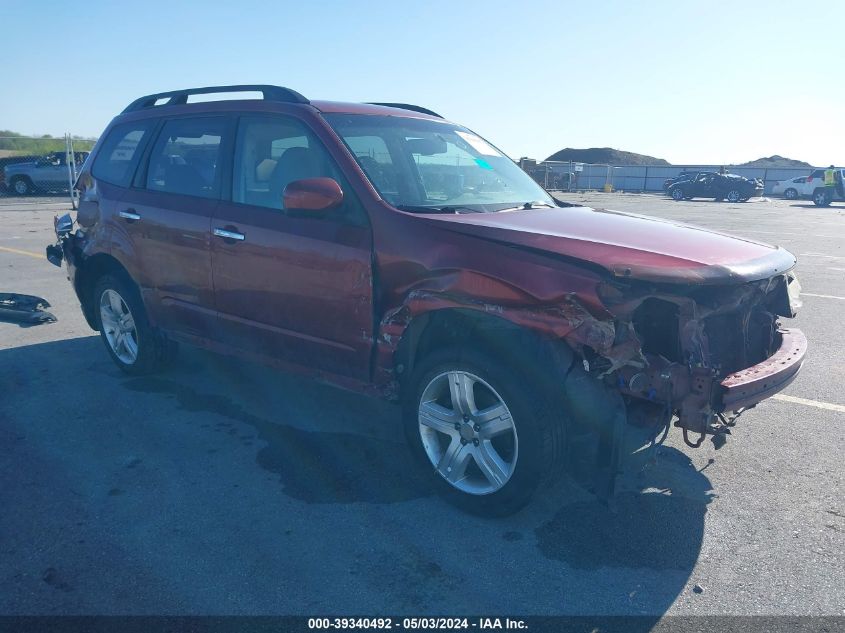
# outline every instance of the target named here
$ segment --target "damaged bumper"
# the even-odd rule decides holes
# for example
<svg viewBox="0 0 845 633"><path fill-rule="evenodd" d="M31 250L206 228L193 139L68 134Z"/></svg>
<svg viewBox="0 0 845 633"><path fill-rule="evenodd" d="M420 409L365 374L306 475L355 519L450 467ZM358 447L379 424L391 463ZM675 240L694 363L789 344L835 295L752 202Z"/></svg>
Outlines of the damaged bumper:
<svg viewBox="0 0 845 633"><path fill-rule="evenodd" d="M44 299L36 296L13 293L0 293L0 320L31 324L49 322L53 322L57 320L55 316L46 310L51 304Z"/></svg>
<svg viewBox="0 0 845 633"><path fill-rule="evenodd" d="M780 328L775 332L780 338L780 345L773 355L761 363L728 375L720 384L724 390L721 400L722 411L734 411L751 406L773 395L788 386L795 378L802 365L807 349L807 339L800 330Z"/></svg>

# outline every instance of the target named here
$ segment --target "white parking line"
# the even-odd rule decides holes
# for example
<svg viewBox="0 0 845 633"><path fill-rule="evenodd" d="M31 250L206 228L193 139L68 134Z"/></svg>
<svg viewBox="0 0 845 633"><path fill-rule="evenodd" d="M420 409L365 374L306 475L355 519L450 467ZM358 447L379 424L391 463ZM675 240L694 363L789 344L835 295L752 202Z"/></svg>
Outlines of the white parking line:
<svg viewBox="0 0 845 633"><path fill-rule="evenodd" d="M841 300L845 300L845 297L837 296L822 294L816 294L812 293L800 292L801 296L806 296L822 298L836 299Z"/></svg>
<svg viewBox="0 0 845 633"><path fill-rule="evenodd" d="M845 413L845 406L802 398L783 394L776 394L771 398L778 400L822 409Z"/></svg>
<svg viewBox="0 0 845 633"><path fill-rule="evenodd" d="M820 253L810 252L805 252L807 253L802 253L797 256L800 257L818 257L830 259L844 259L840 256L834 256Z"/></svg>

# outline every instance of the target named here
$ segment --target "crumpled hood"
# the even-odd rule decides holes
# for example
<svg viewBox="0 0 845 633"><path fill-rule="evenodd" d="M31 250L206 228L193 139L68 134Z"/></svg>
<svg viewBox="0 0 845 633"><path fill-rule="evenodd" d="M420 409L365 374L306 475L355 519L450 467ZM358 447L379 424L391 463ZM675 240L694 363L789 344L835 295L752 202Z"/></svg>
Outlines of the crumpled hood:
<svg viewBox="0 0 845 633"><path fill-rule="evenodd" d="M796 261L795 257L784 249L698 227L661 219L614 211L584 207L540 208L504 212L450 215L425 215L425 220L448 230L587 263L603 268L614 276L655 282L716 284L752 281L783 273L793 267Z"/></svg>

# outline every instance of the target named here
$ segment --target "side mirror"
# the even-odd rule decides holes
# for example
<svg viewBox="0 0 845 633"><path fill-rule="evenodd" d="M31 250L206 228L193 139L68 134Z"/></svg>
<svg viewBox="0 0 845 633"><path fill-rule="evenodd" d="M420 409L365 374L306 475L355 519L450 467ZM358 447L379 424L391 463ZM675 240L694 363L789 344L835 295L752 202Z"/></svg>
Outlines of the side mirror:
<svg viewBox="0 0 845 633"><path fill-rule="evenodd" d="M57 237L61 239L66 236L72 231L73 225L73 220L70 214L64 214L63 216L54 218L54 227Z"/></svg>
<svg viewBox="0 0 845 633"><path fill-rule="evenodd" d="M343 200L343 190L333 178L321 177L293 181L286 186L283 192L283 208L287 210L294 210L320 212L329 210L341 204Z"/></svg>

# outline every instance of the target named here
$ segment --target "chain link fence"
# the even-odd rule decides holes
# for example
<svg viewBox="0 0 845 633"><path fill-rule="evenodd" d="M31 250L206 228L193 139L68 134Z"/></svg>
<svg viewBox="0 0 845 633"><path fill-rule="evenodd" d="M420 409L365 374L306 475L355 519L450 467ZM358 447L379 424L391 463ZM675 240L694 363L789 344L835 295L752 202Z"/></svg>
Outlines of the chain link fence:
<svg viewBox="0 0 845 633"><path fill-rule="evenodd" d="M73 184L84 162L87 158L96 140L76 137L68 134L60 138L47 136L39 137L30 137L15 135L4 135L0 131L0 197L19 196L62 196L71 197L71 201L75 203L72 194Z"/></svg>
<svg viewBox="0 0 845 633"><path fill-rule="evenodd" d="M590 190L607 191L656 192L664 191L667 179L673 178L684 172L709 171L718 172L722 166L718 165L638 165L622 166L552 161L537 162L530 159L520 159L520 166L537 182L547 190L568 191L586 191ZM809 176L816 168L781 168L739 167L727 166L727 172L751 179L758 178L764 182L764 195L771 195L774 185L778 182L794 178Z"/></svg>
<svg viewBox="0 0 845 633"><path fill-rule="evenodd" d="M604 164L594 164L571 162L546 161L538 163L530 159L520 159L520 166L539 184L549 191L619 190L618 182L618 171L620 167Z"/></svg>

